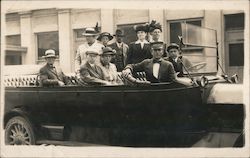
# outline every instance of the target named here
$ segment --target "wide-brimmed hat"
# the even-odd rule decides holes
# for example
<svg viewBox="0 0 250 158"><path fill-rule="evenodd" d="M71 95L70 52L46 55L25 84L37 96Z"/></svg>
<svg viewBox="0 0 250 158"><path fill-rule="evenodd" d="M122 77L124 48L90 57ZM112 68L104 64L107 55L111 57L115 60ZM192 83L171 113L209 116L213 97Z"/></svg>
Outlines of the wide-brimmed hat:
<svg viewBox="0 0 250 158"><path fill-rule="evenodd" d="M143 31L147 33L149 30L149 25L147 24L139 24L141 25L136 25L135 24L134 29L137 33L139 31Z"/></svg>
<svg viewBox="0 0 250 158"><path fill-rule="evenodd" d="M91 54L95 55L99 55L99 53L98 49L94 48L91 48L91 47L86 50L86 55Z"/></svg>
<svg viewBox="0 0 250 158"><path fill-rule="evenodd" d="M162 27L160 23L156 23L155 19L154 21L153 19L149 25L149 32L153 32L155 29L159 29L162 33Z"/></svg>
<svg viewBox="0 0 250 158"><path fill-rule="evenodd" d="M45 51L45 55L42 57L47 58L56 58L55 51L53 49L49 49Z"/></svg>
<svg viewBox="0 0 250 158"><path fill-rule="evenodd" d="M107 36L109 39L110 40L114 39L113 38L113 37L110 33L106 32L104 32L100 34L97 39L99 41L101 41L102 37Z"/></svg>
<svg viewBox="0 0 250 158"><path fill-rule="evenodd" d="M163 47L164 43L162 41L159 41L155 42L151 42L150 44L152 49L163 49Z"/></svg>
<svg viewBox="0 0 250 158"><path fill-rule="evenodd" d="M123 30L117 29L114 35L115 36L120 37L124 37L125 35Z"/></svg>
<svg viewBox="0 0 250 158"><path fill-rule="evenodd" d="M117 52L110 47L103 47L102 50L102 55L101 53L102 57L104 55L115 55L116 53Z"/></svg>
<svg viewBox="0 0 250 158"><path fill-rule="evenodd" d="M172 43L167 47L167 51L169 51L171 49L176 48L174 49L179 49L180 48L178 44L174 43Z"/></svg>
<svg viewBox="0 0 250 158"><path fill-rule="evenodd" d="M93 28L86 28L85 32L81 34L84 36L97 36L98 34L98 32Z"/></svg>

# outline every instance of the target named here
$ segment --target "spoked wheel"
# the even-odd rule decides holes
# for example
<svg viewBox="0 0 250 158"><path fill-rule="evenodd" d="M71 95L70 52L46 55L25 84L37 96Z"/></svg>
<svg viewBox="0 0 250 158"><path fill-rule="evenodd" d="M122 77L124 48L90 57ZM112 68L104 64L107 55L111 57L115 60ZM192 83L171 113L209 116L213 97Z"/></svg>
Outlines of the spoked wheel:
<svg viewBox="0 0 250 158"><path fill-rule="evenodd" d="M27 120L22 117L18 116L11 118L8 122L5 129L5 141L6 145L34 145L35 143L35 138L31 123Z"/></svg>

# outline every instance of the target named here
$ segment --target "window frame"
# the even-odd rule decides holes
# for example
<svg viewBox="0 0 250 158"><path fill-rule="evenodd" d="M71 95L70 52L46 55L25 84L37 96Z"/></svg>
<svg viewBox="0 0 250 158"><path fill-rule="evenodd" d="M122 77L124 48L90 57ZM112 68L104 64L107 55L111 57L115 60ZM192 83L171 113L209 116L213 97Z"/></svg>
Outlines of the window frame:
<svg viewBox="0 0 250 158"><path fill-rule="evenodd" d="M59 52L60 48L59 43L60 45L59 38L59 31L48 31L46 32L39 32L35 33L35 41L36 45L35 43L36 47L35 49L36 51L36 56L35 54L36 58L36 63L42 62L45 60L41 57L39 57L38 50L38 35L43 34L43 35L46 34L53 33L57 33L58 35L58 55L56 55L56 57L55 61L59 61L60 51Z"/></svg>

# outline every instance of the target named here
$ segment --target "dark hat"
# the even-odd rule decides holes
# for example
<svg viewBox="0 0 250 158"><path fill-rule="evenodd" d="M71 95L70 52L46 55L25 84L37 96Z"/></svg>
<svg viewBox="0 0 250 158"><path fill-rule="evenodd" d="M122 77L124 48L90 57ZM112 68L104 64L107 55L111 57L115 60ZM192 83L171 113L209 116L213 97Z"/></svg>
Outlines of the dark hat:
<svg viewBox="0 0 250 158"><path fill-rule="evenodd" d="M149 25L149 32L153 32L155 29L159 29L162 33L162 27L160 23L156 23L155 19L154 21L153 19Z"/></svg>
<svg viewBox="0 0 250 158"><path fill-rule="evenodd" d="M123 31L119 29L117 29L115 34L113 35L119 37L124 37L125 36Z"/></svg>
<svg viewBox="0 0 250 158"><path fill-rule="evenodd" d="M168 51L173 48L178 49L180 48L178 44L174 43L172 43L167 47L167 51Z"/></svg>
<svg viewBox="0 0 250 158"><path fill-rule="evenodd" d="M55 51L53 49L49 49L45 51L45 56L42 57L46 58L56 58Z"/></svg>
<svg viewBox="0 0 250 158"><path fill-rule="evenodd" d="M81 35L88 36L95 36L99 33L93 28L86 28L85 32Z"/></svg>
<svg viewBox="0 0 250 158"><path fill-rule="evenodd" d="M143 31L147 33L149 29L149 25L147 24L142 24L144 25L141 24L139 25L135 25L134 28L136 32L141 31Z"/></svg>
<svg viewBox="0 0 250 158"><path fill-rule="evenodd" d="M106 36L110 39L108 40L111 40L113 39L113 35L112 37L111 34L107 32L104 32L100 34L97 39L99 41L101 41L102 37Z"/></svg>
<svg viewBox="0 0 250 158"><path fill-rule="evenodd" d="M86 51L87 56L89 54L99 55L99 53L98 49L94 48L88 48Z"/></svg>
<svg viewBox="0 0 250 158"><path fill-rule="evenodd" d="M102 50L102 54L100 55L115 55L116 54L115 50L114 50L110 47L103 47Z"/></svg>
<svg viewBox="0 0 250 158"><path fill-rule="evenodd" d="M163 48L164 43L160 41L156 41L158 42L151 42L150 44L152 49L158 49Z"/></svg>

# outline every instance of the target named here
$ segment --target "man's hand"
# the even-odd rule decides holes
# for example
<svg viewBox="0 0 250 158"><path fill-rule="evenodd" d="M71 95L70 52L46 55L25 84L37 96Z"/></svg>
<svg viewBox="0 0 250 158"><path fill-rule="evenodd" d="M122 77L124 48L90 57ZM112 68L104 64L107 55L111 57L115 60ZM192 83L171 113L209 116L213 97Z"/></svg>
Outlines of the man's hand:
<svg viewBox="0 0 250 158"><path fill-rule="evenodd" d="M64 86L65 85L64 82L60 81L58 81L58 85L60 86Z"/></svg>
<svg viewBox="0 0 250 158"><path fill-rule="evenodd" d="M122 75L125 77L127 77L132 74L131 70L128 68L122 71Z"/></svg>

